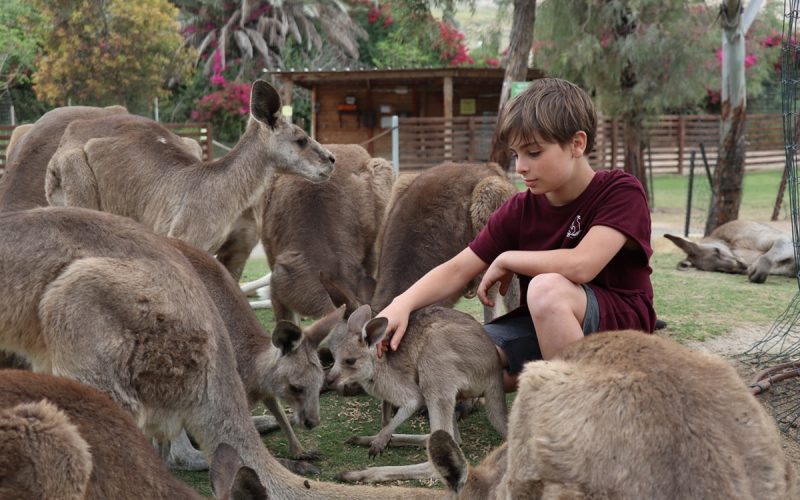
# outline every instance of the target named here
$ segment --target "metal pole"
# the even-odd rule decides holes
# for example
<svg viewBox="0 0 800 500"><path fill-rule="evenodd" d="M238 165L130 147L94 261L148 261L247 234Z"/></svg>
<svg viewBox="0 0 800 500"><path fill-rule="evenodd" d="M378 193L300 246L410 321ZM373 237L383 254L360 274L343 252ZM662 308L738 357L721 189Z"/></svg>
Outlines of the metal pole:
<svg viewBox="0 0 800 500"><path fill-rule="evenodd" d="M688 193L686 214L684 230L684 237L689 237L689 230L691 215L692 205L693 187L694 179L695 159L696 151L692 149L690 159L690 164L688 182Z"/></svg>
<svg viewBox="0 0 800 500"><path fill-rule="evenodd" d="M154 100L154 117L155 121L159 121L159 102L157 97L155 97Z"/></svg>
<svg viewBox="0 0 800 500"><path fill-rule="evenodd" d="M399 119L398 115L394 115L391 117L392 137L392 164L393 170L396 176L399 175Z"/></svg>

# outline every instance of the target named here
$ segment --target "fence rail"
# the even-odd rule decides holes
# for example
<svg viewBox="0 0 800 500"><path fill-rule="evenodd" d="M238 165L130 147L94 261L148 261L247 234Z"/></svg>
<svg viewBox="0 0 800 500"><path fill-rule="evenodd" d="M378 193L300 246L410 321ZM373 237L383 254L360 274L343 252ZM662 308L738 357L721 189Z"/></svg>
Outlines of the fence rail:
<svg viewBox="0 0 800 500"><path fill-rule="evenodd" d="M496 123L496 117L456 117L451 119L437 118L400 118L400 169L407 170L426 168L444 160L459 161L488 161L491 149L491 139ZM645 123L645 135L648 146L645 152L645 162L649 163L655 173L683 173L688 166L691 151L697 151L703 143L710 164L716 164L720 139L720 120L718 115L663 115ZM748 114L746 126L746 165L748 169L767 167L782 167L784 162L782 116L778 114ZM596 168L622 168L624 163L623 127L621 123L608 119L600 119L595 147L588 159Z"/></svg>
<svg viewBox="0 0 800 500"><path fill-rule="evenodd" d="M198 141L202 149L204 161L213 158L212 133L211 123L195 123L187 122L185 123L160 123L182 137L189 137ZM0 125L0 175L6 167L7 150L7 146L15 126L11 125Z"/></svg>

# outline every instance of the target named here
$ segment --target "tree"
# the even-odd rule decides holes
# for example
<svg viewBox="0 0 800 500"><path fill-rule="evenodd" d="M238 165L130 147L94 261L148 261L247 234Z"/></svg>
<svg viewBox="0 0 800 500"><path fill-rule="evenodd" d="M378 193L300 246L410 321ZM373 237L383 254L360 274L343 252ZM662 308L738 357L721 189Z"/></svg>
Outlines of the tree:
<svg viewBox="0 0 800 500"><path fill-rule="evenodd" d="M32 85L32 74L35 68L35 63L41 41L37 34L43 22L40 13L31 3L25 0L4 0L3 7L0 11L0 94L9 91L18 121L32 121L40 116L45 109L35 101Z"/></svg>
<svg viewBox="0 0 800 500"><path fill-rule="evenodd" d="M262 69L274 70L284 68L283 54L291 40L309 54L322 50L335 49L336 53L331 55L342 62L358 60L358 40L366 36L365 31L351 19L346 4L338 0L243 0L239 2L229 2L218 0L176 0L176 4L181 8L184 19L183 31L191 45L196 46L198 53L198 64L203 61L203 74L210 75L214 63L213 54L219 51L222 67L237 67L237 79L251 79L259 75Z"/></svg>
<svg viewBox="0 0 800 500"><path fill-rule="evenodd" d="M624 168L635 175L647 189L643 155L646 139L643 133L644 120L667 110L685 110L697 105L705 94L705 64L712 49L705 43L703 20L704 8L701 3L684 0L629 0L608 2L603 0L546 0L539 7L541 39L536 44L534 59L537 65L550 74L572 80L593 94L599 110L623 123Z"/></svg>
<svg viewBox="0 0 800 500"><path fill-rule="evenodd" d="M38 60L38 68L34 76L36 94L39 98L52 104L63 105L69 102L95 105L122 104L135 111L148 110L154 97L163 96L168 92L164 84L170 79L181 79L190 72L193 53L184 47L177 18L178 10L167 0L141 0L133 3L123 0L37 0L37 6L52 28L45 34L43 51Z"/></svg>
<svg viewBox="0 0 800 500"><path fill-rule="evenodd" d="M745 11L740 0L726 0L720 4L720 23L723 30L722 43L722 86L721 139L717 166L714 173L711 205L704 234L709 234L717 227L727 222L737 219L741 201L745 156L746 91L745 68L745 36L761 5L761 0L752 0Z"/></svg>
<svg viewBox="0 0 800 500"><path fill-rule="evenodd" d="M505 62L505 72L500 97L498 112L498 119L510 95L512 81L523 81L527 78L528 62L530 57L533 39L536 6L536 2L531 0L514 0L513 18L509 42L508 53ZM496 135L492 141L492 148L491 159L504 167L510 164L510 155L507 148L499 147Z"/></svg>

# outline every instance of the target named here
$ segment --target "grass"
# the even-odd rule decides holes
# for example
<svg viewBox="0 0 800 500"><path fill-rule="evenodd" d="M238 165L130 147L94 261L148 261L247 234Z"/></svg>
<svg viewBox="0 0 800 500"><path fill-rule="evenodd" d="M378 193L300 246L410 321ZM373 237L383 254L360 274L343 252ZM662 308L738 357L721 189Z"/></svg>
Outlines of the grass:
<svg viewBox="0 0 800 500"><path fill-rule="evenodd" d="M668 328L661 333L678 341L697 340L702 341L730 332L739 327L768 326L787 306L797 290L797 281L793 278L770 276L766 283L758 285L748 282L745 276L695 271L678 271L675 266L683 257L683 253L663 237L653 236L654 255L652 259L655 306L660 318L668 322ZM410 448L391 448L374 460L369 459L367 449L343 443L352 435L377 434L380 424L380 405L378 401L366 396L346 398L328 392L321 397L321 425L311 431L296 429L299 438L305 448L320 450L322 458L317 464L323 472L318 479L332 481L337 472L375 465L394 465L425 461L425 450ZM767 221L771 214L780 178L781 171L749 172L745 179L740 217ZM654 182L655 208L653 212L654 227L664 224L682 226L686 201L687 177L670 175L655 177ZM468 417L460 424L464 451L470 463L476 464L501 441L481 409ZM176 474L204 495L211 495L206 472ZM280 431L264 436L265 445L278 456L287 456L288 451L285 437ZM262 277L268 271L264 258L251 260L244 271L243 282ZM399 429L399 433L425 432L428 424L422 417L414 417ZM482 320L482 309L477 299L461 300L457 307ZM271 310L257 310L256 314L269 332L275 326ZM409 481L409 485L442 487ZM254 414L262 413L264 408L256 408Z"/></svg>

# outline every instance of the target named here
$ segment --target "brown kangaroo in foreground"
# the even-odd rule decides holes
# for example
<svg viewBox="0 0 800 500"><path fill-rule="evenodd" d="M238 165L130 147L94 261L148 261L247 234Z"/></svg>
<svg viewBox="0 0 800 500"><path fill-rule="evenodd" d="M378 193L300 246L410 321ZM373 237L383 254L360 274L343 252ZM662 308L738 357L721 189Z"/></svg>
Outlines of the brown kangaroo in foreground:
<svg viewBox="0 0 800 500"><path fill-rule="evenodd" d="M520 386L510 414L508 442L475 469L469 470L462 454L450 436L442 432L430 436L429 455L450 488L462 499L517 498L717 499L798 499L794 465L786 459L775 423L728 362L717 356L683 347L673 341L634 331L595 333L566 348L555 360L527 363L520 378Z"/></svg>
<svg viewBox="0 0 800 500"><path fill-rule="evenodd" d="M199 499L204 498L168 471L150 443L141 433L130 416L105 395L89 387L64 378L16 370L0 370L0 491L0 498L34 498L72 500L93 499ZM228 445L220 444L214 454L211 481L217 499L267 499L267 493L252 468L241 466L240 459Z"/></svg>
<svg viewBox="0 0 800 500"><path fill-rule="evenodd" d="M721 225L715 229L706 237L696 243L676 235L667 234L664 236L688 254L686 259L678 264L679 269L696 268L701 270L743 274L747 274L750 282L763 283L769 275L793 276L797 273L792 237L769 225L754 221L736 220Z"/></svg>
<svg viewBox="0 0 800 500"><path fill-rule="evenodd" d="M130 413L147 435L165 440L177 435L182 426L195 438L208 459L222 442L231 445L246 466L253 468L271 498L350 498L432 496L426 490L390 488L372 489L309 481L286 470L269 454L252 422L244 386L237 371L236 360L226 327L205 285L187 259L165 239L132 220L106 213L75 208L44 208L0 214L0 287L5 295L0 304L0 348L25 355L35 370L71 378L103 391Z"/></svg>
<svg viewBox="0 0 800 500"><path fill-rule="evenodd" d="M346 325L341 324L330 334L329 343L335 362L328 375L328 381L332 386L360 383L369 394L397 407L397 412L376 436L355 438L352 442L370 445L369 455L375 457L392 441L396 444L425 444L427 436L392 435L395 429L424 405L428 408L431 431L443 430L460 441L454 415L456 399L485 396L488 420L501 435L506 435L506 408L500 364L494 345L478 322L468 314L450 308L430 306L412 313L405 339L398 350L380 358L376 357L375 346L384 337L387 318L373 318L370 305L362 305L350 316ZM341 479L355 481L383 481L395 479L430 478L434 472L430 462L414 466L376 467L339 474Z"/></svg>
<svg viewBox="0 0 800 500"><path fill-rule="evenodd" d="M258 80L253 83L250 104L250 119L244 133L234 148L222 158L207 162L199 161L187 148L182 139L154 121L129 115L87 120L74 121L66 128L59 147L50 160L45 181L45 190L49 204L84 207L130 217L153 229L157 233L172 236L214 253L223 245L237 219L262 197L269 178L273 172L295 173L315 182L327 180L334 170L334 156L281 114L281 100L276 90L265 81Z"/></svg>

